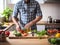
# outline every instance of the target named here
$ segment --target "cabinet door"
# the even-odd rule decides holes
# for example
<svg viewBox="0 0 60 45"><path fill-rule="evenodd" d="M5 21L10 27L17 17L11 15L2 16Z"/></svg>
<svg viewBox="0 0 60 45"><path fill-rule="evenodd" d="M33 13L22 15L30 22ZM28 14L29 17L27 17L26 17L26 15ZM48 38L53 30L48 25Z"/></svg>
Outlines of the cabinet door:
<svg viewBox="0 0 60 45"><path fill-rule="evenodd" d="M37 25L37 31L40 31L45 30L45 25Z"/></svg>

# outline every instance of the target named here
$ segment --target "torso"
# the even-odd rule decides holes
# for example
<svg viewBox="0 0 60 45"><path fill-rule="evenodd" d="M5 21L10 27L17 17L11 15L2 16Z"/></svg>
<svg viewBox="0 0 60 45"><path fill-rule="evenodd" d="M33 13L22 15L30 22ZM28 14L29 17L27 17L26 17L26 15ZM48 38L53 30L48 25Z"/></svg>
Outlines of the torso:
<svg viewBox="0 0 60 45"><path fill-rule="evenodd" d="M36 5L37 3L36 2L32 2L28 4L25 4L25 3L21 1L21 2L18 3L18 7L20 16L20 23L22 23L24 25L28 23L36 18ZM35 24L34 26L36 27Z"/></svg>

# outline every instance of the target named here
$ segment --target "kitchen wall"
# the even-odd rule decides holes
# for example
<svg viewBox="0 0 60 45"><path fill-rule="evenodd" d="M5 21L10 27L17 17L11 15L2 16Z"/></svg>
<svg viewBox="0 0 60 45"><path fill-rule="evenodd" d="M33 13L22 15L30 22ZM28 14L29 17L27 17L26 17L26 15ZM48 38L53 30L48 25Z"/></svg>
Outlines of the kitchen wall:
<svg viewBox="0 0 60 45"><path fill-rule="evenodd" d="M42 3L41 8L43 15L43 19L41 19L46 21L48 16L52 16L53 19L60 19L60 4L51 3L49 4L45 3L47 4L43 4Z"/></svg>
<svg viewBox="0 0 60 45"><path fill-rule="evenodd" d="M53 19L60 19L60 4L51 3L47 3L45 4L40 4L43 16L42 20L40 21L47 21L47 17L50 16L52 16ZM45 29L45 25L37 25L37 30L40 31ZM8 6L12 8L13 10L14 4L9 4Z"/></svg>
<svg viewBox="0 0 60 45"><path fill-rule="evenodd" d="M42 21L47 21L47 17L50 16L52 16L53 19L60 19L60 4L50 3L47 3L39 5L41 6L41 8L43 16ZM13 9L14 4L9 4L8 6L12 8Z"/></svg>

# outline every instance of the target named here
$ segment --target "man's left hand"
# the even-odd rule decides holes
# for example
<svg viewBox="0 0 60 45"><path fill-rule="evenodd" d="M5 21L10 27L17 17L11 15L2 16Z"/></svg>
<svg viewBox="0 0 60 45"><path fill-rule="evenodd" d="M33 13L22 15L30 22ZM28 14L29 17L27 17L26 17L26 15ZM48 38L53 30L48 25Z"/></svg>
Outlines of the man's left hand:
<svg viewBox="0 0 60 45"><path fill-rule="evenodd" d="M26 29L30 29L32 25L32 23L29 23L25 25L24 28Z"/></svg>

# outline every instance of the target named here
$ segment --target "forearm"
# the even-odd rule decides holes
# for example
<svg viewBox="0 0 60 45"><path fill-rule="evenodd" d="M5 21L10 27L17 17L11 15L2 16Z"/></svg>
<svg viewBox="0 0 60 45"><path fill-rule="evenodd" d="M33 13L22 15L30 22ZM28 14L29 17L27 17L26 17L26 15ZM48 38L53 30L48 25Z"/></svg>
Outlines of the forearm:
<svg viewBox="0 0 60 45"><path fill-rule="evenodd" d="M16 26L19 25L17 19L14 17L12 17L12 20Z"/></svg>
<svg viewBox="0 0 60 45"><path fill-rule="evenodd" d="M35 24L39 21L40 21L42 17L40 16L36 17L34 20L33 19L30 23L31 26Z"/></svg>

